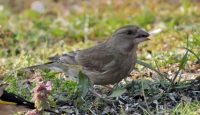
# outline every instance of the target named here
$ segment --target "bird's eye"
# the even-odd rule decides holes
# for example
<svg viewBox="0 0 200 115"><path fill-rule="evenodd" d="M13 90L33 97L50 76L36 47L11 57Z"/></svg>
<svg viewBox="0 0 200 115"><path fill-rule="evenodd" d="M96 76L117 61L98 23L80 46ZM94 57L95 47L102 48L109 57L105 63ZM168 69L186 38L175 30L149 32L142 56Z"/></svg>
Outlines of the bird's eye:
<svg viewBox="0 0 200 115"><path fill-rule="evenodd" d="M128 35L134 34L132 33L134 32L130 30L126 32Z"/></svg>

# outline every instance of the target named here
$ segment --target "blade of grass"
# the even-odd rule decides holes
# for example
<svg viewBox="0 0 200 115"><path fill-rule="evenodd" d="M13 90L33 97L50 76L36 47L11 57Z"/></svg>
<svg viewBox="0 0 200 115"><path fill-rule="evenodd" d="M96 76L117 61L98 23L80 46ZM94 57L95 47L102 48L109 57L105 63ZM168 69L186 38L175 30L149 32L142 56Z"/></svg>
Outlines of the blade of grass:
<svg viewBox="0 0 200 115"><path fill-rule="evenodd" d="M175 81L178 76L179 72L183 69L184 69L185 66L188 60L188 51L186 51L185 55L182 57L179 68L172 81L172 85L171 85L172 87L175 83ZM188 42L189 44L188 39L188 33L186 36L187 41L187 45L186 45L188 48Z"/></svg>
<svg viewBox="0 0 200 115"><path fill-rule="evenodd" d="M147 111L147 114L151 115L151 112L147 102L144 88L144 79L142 79L142 90L144 98L145 103L147 108L146 113ZM140 77L142 77L142 73L140 73Z"/></svg>
<svg viewBox="0 0 200 115"><path fill-rule="evenodd" d="M137 60L137 63L152 70L159 74L161 78L162 77L164 79L166 79L170 82L172 82L171 79L170 79L164 74L163 74L156 69L150 65L144 62Z"/></svg>
<svg viewBox="0 0 200 115"><path fill-rule="evenodd" d="M196 27L198 26L196 24L194 27L196 31L200 34L200 30Z"/></svg>
<svg viewBox="0 0 200 115"><path fill-rule="evenodd" d="M196 56L196 57L200 63L200 59L198 55L196 54L191 50L186 47L182 47L191 53L195 56Z"/></svg>

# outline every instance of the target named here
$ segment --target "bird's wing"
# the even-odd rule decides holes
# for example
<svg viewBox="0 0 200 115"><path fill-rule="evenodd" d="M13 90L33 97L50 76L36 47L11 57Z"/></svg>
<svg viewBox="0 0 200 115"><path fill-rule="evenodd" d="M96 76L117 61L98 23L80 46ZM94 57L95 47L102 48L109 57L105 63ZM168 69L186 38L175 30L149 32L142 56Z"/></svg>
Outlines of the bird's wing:
<svg viewBox="0 0 200 115"><path fill-rule="evenodd" d="M103 47L105 45L101 44L103 45L99 45L88 49L83 50L83 51L78 53L75 59L79 65L83 66L86 69L91 71L102 72L107 71L107 66L108 66L116 60L113 59L115 59L113 55L107 50L110 50Z"/></svg>
<svg viewBox="0 0 200 115"><path fill-rule="evenodd" d="M27 111L33 109L35 109L35 104L31 102L27 101L24 99L12 93L8 92L2 88L0 88L0 113L5 112L9 113L9 111L12 112L23 111ZM45 109L44 111L48 112L57 113L51 110Z"/></svg>
<svg viewBox="0 0 200 115"><path fill-rule="evenodd" d="M78 65L78 64L75 59L75 56L78 55L76 54L82 50L76 50L78 51L73 51L66 53L61 56L56 56L48 57L47 59L53 62L56 62L68 64Z"/></svg>
<svg viewBox="0 0 200 115"><path fill-rule="evenodd" d="M24 111L28 111L32 109L35 109L34 104L34 103L26 101L26 100L12 93L7 92L7 91L2 89L1 87L0 89L0 94L1 92L0 99L0 113L3 115L10 115L14 113L15 112Z"/></svg>
<svg viewBox="0 0 200 115"><path fill-rule="evenodd" d="M79 65L88 70L93 71L97 71L101 72L105 71L105 66L106 66L113 61L114 61L114 56L110 53L109 53L107 49L103 47L105 45L101 44L103 45L99 45L83 50L74 51L61 55L63 56L56 56L47 58L50 60L50 61L59 63L68 64Z"/></svg>
<svg viewBox="0 0 200 115"><path fill-rule="evenodd" d="M3 93L0 98L1 102L0 100L0 104L4 104L17 105L22 105L27 108L31 109L35 109L34 104L34 103L26 101L26 100L12 93L10 93L5 90L3 90Z"/></svg>
<svg viewBox="0 0 200 115"><path fill-rule="evenodd" d="M79 69L82 67L85 69L92 71L101 72L107 71L106 70L111 63L114 63L114 56L107 50L110 50L104 47L106 47L105 43L99 45L91 47L87 49L74 51L66 53L60 56L56 56L48 57L48 60L50 60L50 62L44 64L32 66L21 68L24 70L38 68L47 68L52 69L63 72L67 72L68 71L68 67L73 68ZM67 64L69 65L64 65Z"/></svg>

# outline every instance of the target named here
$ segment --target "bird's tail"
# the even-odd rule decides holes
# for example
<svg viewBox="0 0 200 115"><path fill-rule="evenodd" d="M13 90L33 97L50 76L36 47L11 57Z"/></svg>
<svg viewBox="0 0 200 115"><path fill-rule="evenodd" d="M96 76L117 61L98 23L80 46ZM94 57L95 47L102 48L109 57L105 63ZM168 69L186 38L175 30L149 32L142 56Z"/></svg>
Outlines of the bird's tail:
<svg viewBox="0 0 200 115"><path fill-rule="evenodd" d="M56 56L48 57L48 60L50 60L50 62L39 65L36 65L23 68L20 70L26 70L24 71L32 69L45 68L55 70L60 72L69 73L73 71L74 73L75 69L80 70L82 69L82 66L81 66L76 62L75 57L78 51L73 51L68 53L61 55L63 56ZM71 68L73 69L70 69Z"/></svg>
<svg viewBox="0 0 200 115"><path fill-rule="evenodd" d="M32 66L28 66L28 67L21 68L21 70L27 70L34 69L43 68L47 68L51 67L51 65L55 62L50 62L42 64Z"/></svg>
<svg viewBox="0 0 200 115"><path fill-rule="evenodd" d="M65 73L65 75L69 76L71 78L76 80L78 75L79 70L80 72L81 67L78 66L80 65L74 65L66 64L55 62L49 62L44 64L38 65L36 65L23 68L21 70L27 71L31 69L37 69L42 68L51 69L56 71Z"/></svg>
<svg viewBox="0 0 200 115"><path fill-rule="evenodd" d="M32 69L36 69L43 68L55 70L61 72L62 72L66 71L67 67L62 64L55 62L50 62L46 63L40 65L36 65L27 67L20 69L26 71Z"/></svg>

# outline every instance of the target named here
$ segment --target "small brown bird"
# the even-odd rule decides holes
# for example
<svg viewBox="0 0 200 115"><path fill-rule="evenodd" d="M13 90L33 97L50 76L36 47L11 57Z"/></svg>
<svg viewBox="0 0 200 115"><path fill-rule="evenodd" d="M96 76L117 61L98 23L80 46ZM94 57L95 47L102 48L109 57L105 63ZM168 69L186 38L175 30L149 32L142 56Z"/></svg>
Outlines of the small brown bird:
<svg viewBox="0 0 200 115"><path fill-rule="evenodd" d="M144 41L149 40L149 33L146 32L139 28L138 26L134 25L127 25L122 27L121 27L115 31L113 33L107 41L98 45L86 49L75 51L74 51L58 56L49 57L50 62L44 64L32 66L24 68L23 69L23 70L27 70L37 68L47 68L63 72L67 74L69 76L73 76L77 77L78 75L79 70L74 68L70 68L66 64L78 65L82 66L82 72L86 75L88 76L91 86L96 85L105 85L117 83L121 81L122 79L126 78L128 74L132 71L136 63L137 57L136 50L139 43Z"/></svg>
<svg viewBox="0 0 200 115"><path fill-rule="evenodd" d="M0 115L12 115L16 112L25 111L29 111L35 109L35 104L31 102L27 101L24 99L12 93L7 92L7 91L0 87ZM57 113L55 112L50 110L46 110L44 111L48 112Z"/></svg>

